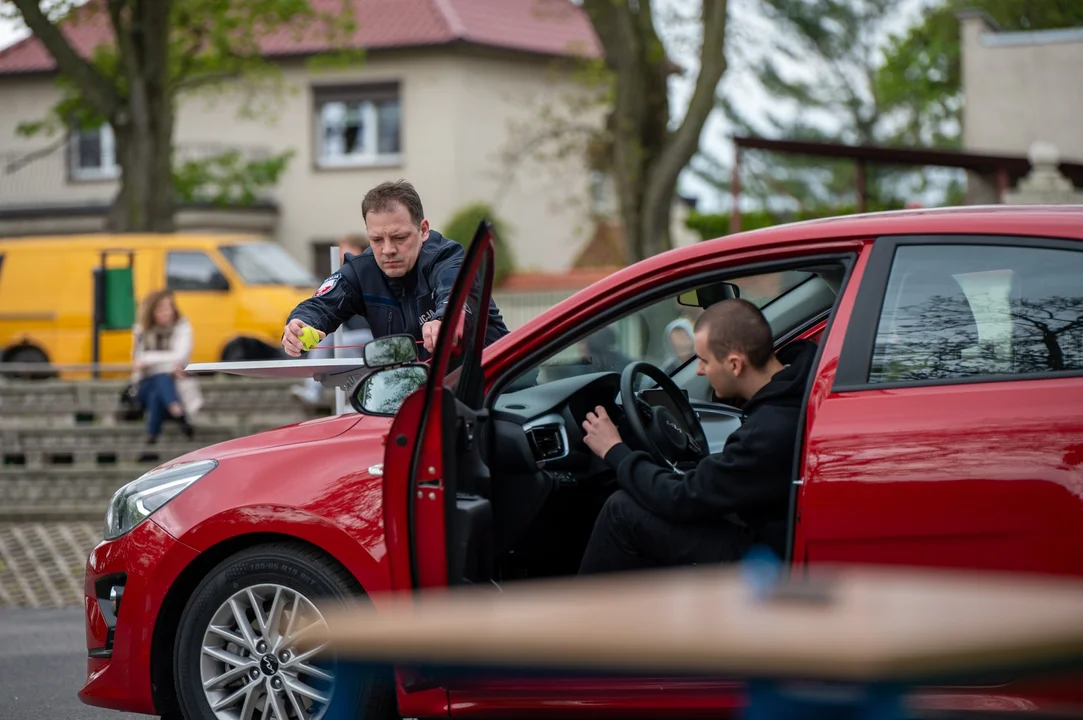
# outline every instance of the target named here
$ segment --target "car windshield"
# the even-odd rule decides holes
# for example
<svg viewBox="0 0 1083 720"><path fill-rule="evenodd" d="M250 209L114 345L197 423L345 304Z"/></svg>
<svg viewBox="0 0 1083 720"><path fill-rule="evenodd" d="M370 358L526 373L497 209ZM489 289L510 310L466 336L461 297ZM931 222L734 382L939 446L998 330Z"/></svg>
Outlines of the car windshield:
<svg viewBox="0 0 1083 720"><path fill-rule="evenodd" d="M317 278L282 247L275 242L265 241L220 246L221 252L248 285L284 285L296 287L315 287L318 283Z"/></svg>
<svg viewBox="0 0 1083 720"><path fill-rule="evenodd" d="M602 371L620 372L632 361L648 361L672 375L688 365L694 356L693 341L693 325L703 308L682 305L676 296L642 307L565 347L516 379L511 385L513 389L552 381L571 376ZM814 275L805 271L785 271L760 274L727 280L739 288L740 296L763 309Z"/></svg>

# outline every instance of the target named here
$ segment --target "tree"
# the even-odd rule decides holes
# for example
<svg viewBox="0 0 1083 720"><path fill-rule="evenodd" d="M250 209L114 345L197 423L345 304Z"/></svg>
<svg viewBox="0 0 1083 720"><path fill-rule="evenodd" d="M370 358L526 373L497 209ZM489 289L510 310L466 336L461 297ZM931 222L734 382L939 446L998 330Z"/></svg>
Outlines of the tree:
<svg viewBox="0 0 1083 720"><path fill-rule="evenodd" d="M743 134L789 139L866 144L893 143L896 139L881 104L880 89L874 81L881 60L880 49L887 24L897 16L898 0L763 0L756 5L763 17L755 18L755 12L743 13L744 27L734 51L753 71L756 85L772 99L772 108L760 122L743 110L739 88L729 87L719 99L719 106L734 129ZM768 161L753 152L744 154L747 161L742 170L742 193L760 199L760 204L807 214L853 202L853 193L857 180L854 162L772 155ZM718 160L702 153L692 165L699 176L721 190L730 190L730 168ZM876 206L895 204L886 180L890 171L881 168L866 168L869 205ZM768 33L752 25L756 19L773 30Z"/></svg>
<svg viewBox="0 0 1083 720"><path fill-rule="evenodd" d="M173 226L174 189L172 172L174 121L177 99L182 93L239 79L273 78L276 68L261 57L260 39L275 31L291 31L295 37L321 32L330 44L353 34L351 3L342 0L339 10L321 11L309 0L91 0L84 5L78 0L60 0L44 6L39 0L9 0L8 16L20 17L56 62L64 95L52 117L26 129L31 132L58 128L93 127L105 122L113 129L118 164L121 170L120 187L109 214L108 225L114 231L171 231ZM90 57L80 56L63 31L67 25L107 22L115 43L96 48Z"/></svg>
<svg viewBox="0 0 1083 720"><path fill-rule="evenodd" d="M920 21L903 34L890 40L884 50L884 61L877 71L874 82L885 113L890 113L901 127L900 138L908 143L955 147L961 143L960 113L962 106L960 29L956 13L964 9L982 9L1004 30L1038 30L1070 27L1083 25L1083 4L1075 0L942 0L924 11Z"/></svg>
<svg viewBox="0 0 1083 720"><path fill-rule="evenodd" d="M673 127L668 82L671 75L678 71L656 31L654 10L651 0L581 0L601 44L606 67L612 75L612 105L607 122L609 156L612 160L611 173L616 188L628 257L633 262L671 248L669 233L672 205L679 176L698 149L701 132L715 102L716 90L726 68L725 48L728 0L702 0L700 15L702 28L698 56L699 73L682 121Z"/></svg>
<svg viewBox="0 0 1083 720"><path fill-rule="evenodd" d="M506 221L497 216L491 205L478 201L466 205L457 210L442 228L447 237L466 247L469 245L481 221L486 220L492 224L494 233L495 250L494 286L499 286L510 272L514 271L515 261L510 242L511 230Z"/></svg>
<svg viewBox="0 0 1083 720"><path fill-rule="evenodd" d="M552 162L554 167L571 157L582 158L596 177L605 177L614 185L628 263L670 249L669 226L678 177L697 149L704 124L714 105L716 88L726 68L725 47L728 0L703 0L694 16L675 12L662 0L535 0L535 13L542 18L573 11L572 2L585 12L601 45L602 58L557 63L562 76L572 75L576 88L557 99L534 100L529 119L512 130L513 142L503 153L509 174L528 157L541 163ZM690 101L682 119L678 123L671 108L669 82L672 75L691 74L696 68L682 69L670 58L686 45L692 46L689 64L698 66ZM694 30L687 33L670 33L669 49L663 43L656 26Z"/></svg>

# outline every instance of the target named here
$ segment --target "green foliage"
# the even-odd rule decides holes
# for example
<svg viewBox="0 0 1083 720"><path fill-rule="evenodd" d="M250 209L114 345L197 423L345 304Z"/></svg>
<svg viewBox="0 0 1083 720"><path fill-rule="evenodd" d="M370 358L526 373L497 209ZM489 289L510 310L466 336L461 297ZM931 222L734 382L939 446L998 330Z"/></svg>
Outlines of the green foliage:
<svg viewBox="0 0 1083 720"><path fill-rule="evenodd" d="M721 97L719 105L739 134L798 140L865 144L892 143L891 128L879 108L880 102L872 79L875 74L878 43L884 28L894 19L899 4L894 0L763 0L758 6L763 14L761 21L774 27L770 34L754 33L748 41L731 45L741 61L755 68L756 83L772 100L772 108L763 120L754 120L742 111L742 98L731 92ZM742 174L742 192L766 205L784 205L801 213L817 207L834 207L853 201L856 182L854 163L794 155L746 153ZM866 168L867 193L871 201L889 201L895 193L887 168ZM694 172L720 189L728 189L729 170L717 160L701 155L693 165Z"/></svg>
<svg viewBox="0 0 1083 720"><path fill-rule="evenodd" d="M252 75L277 74L277 67L262 58L259 47L260 39L266 34L286 34L295 42L314 35L326 39L334 51L355 60L360 56L347 46L356 29L353 3L345 0L321 4L312 0L174 0L171 54L171 82L178 88L189 87Z"/></svg>
<svg viewBox="0 0 1083 720"><path fill-rule="evenodd" d="M360 62L364 54L349 47L356 28L353 0L149 0L169 41L164 66L148 48L145 28L138 19L148 0L93 0L82 5L72 0L55 0L40 6L54 26L93 22L107 25L118 40L95 48L88 59L89 72L77 72L73 64L57 63L63 69L56 78L61 97L45 119L22 123L17 130L22 136L53 135L74 128L89 128L133 117L131 86L144 88L150 120L137 126L129 121L131 132L151 133L146 145L156 157L172 152L172 137L156 135L160 127L171 131L178 97L185 93L219 90L241 99L238 116L250 118L269 113L255 104L264 102L285 84L279 66L261 55L260 42L267 35L285 36L295 42L318 37L331 49L310 63L317 67L333 67ZM246 161L237 151L209 159L179 162L173 169L173 182L179 201L203 200L208 202L250 204L262 189L278 181L292 153L257 161ZM169 207L125 208L125 214L146 226L155 215L169 214ZM21 9L0 0L0 14L6 12L14 18L33 17L32 3L20 0ZM128 185L130 155L118 153L122 174L122 189ZM135 167L139 182L150 182ZM151 160L149 167L160 167L166 164Z"/></svg>
<svg viewBox="0 0 1083 720"><path fill-rule="evenodd" d="M1083 2L1071 0L942 0L923 13L921 21L900 36L892 37L884 49L884 61L877 71L874 81L884 111L893 114L905 127L900 137L905 142L957 147L961 140L961 33L956 13L965 9L982 9L1005 31L1050 29L1083 26Z"/></svg>
<svg viewBox="0 0 1083 720"><path fill-rule="evenodd" d="M287 33L296 42L309 34L326 38L331 51L307 60L312 68L334 68L362 63L365 53L348 45L357 27L352 1L343 0L323 4L312 0L171 0L168 85L171 96L198 90L233 89L232 81L243 81L250 89L265 90L278 89L281 79L280 67L261 56L259 41L264 34ZM91 107L81 88L61 73L56 80L62 98L52 110L50 122L25 123L21 129L25 134L50 133L65 127L95 127L108 120ZM107 43L93 50L89 64L114 87L122 103L128 100L128 89L119 46ZM78 10L82 17L71 16L72 2L65 0L55 5L52 15L64 22L109 21L95 16L106 12L90 4ZM246 104L239 109L242 116L253 116ZM130 0L121 0L122 5L130 4Z"/></svg>
<svg viewBox="0 0 1083 720"><path fill-rule="evenodd" d="M750 231L792 222L858 213L857 207L852 205L844 205L835 207L820 207L801 210L790 213L782 213L765 210L742 212L740 217L741 231ZM692 212L686 220L686 226L698 233L703 240L709 240L730 234L730 213L706 214ZM902 209L902 205L896 202L887 203L869 203L865 212Z"/></svg>
<svg viewBox="0 0 1083 720"><path fill-rule="evenodd" d="M752 33L750 43L730 45L742 60L756 69L757 82L777 107L786 107L789 112L772 111L759 123L741 113L741 97L724 95L719 104L739 134L799 140L920 147L959 147L961 140L961 74L959 10L975 8L986 11L1004 30L1045 29L1083 25L1083 3L1078 0L936 0L925 9L919 22L900 35L881 40L888 23L897 17L899 3L888 0L762 0L764 20L774 26L775 42L763 42L763 33ZM753 151L743 154L742 193L765 207L784 207L799 215L853 201L856 176L854 162ZM865 169L869 206L896 204L929 188L930 178L917 168L870 166ZM730 168L702 153L692 165L693 172L722 191L729 190ZM960 201L958 181L937 184L944 204ZM800 65L800 72L787 72L779 61L784 58Z"/></svg>
<svg viewBox="0 0 1083 720"><path fill-rule="evenodd" d="M39 121L21 123L18 129L19 134L25 137L33 137L39 135L50 136L68 129L80 128L89 130L100 126L108 121L84 96L79 87L63 74L58 74L55 82L60 92L60 98L45 118ZM129 94L126 79L119 66L120 58L114 46L102 45L93 50L89 62L101 75L109 80L123 99Z"/></svg>
<svg viewBox="0 0 1083 720"><path fill-rule="evenodd" d="M493 226L495 237L495 252L494 285L499 286L510 272L514 271L515 261L509 241L511 234L510 229L506 221L496 215L492 207L487 203L478 201L466 205L457 210L445 225L437 229L447 237L466 247L472 240L479 224L483 219L489 221Z"/></svg>
<svg viewBox="0 0 1083 720"><path fill-rule="evenodd" d="M173 179L176 202L181 203L209 203L220 206L248 206L260 200L263 195L262 191L275 186L295 153L293 150L267 158L245 159L239 150L229 150L205 159L174 162Z"/></svg>

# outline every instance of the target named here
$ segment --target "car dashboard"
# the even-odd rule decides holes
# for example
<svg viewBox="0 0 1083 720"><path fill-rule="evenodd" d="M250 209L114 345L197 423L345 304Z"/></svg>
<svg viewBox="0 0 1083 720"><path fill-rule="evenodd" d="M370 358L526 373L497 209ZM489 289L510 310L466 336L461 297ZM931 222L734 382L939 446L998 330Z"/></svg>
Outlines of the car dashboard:
<svg viewBox="0 0 1083 720"><path fill-rule="evenodd" d="M543 469L561 474L590 475L602 469L601 462L584 443L582 424L588 413L601 405L614 421L626 441L630 438L624 423L624 412L620 398L620 374L615 372L596 372L553 381L500 395L492 408L492 446L488 454L490 468L495 473L531 473ZM738 409L720 404L691 401L699 416L712 453L720 452L730 434L740 426L742 416Z"/></svg>

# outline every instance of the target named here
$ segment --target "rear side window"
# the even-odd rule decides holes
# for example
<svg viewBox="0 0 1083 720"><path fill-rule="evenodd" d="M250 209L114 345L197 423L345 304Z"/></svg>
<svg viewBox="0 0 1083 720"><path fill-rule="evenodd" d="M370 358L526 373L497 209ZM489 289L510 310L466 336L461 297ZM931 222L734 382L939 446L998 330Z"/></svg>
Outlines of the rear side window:
<svg viewBox="0 0 1083 720"><path fill-rule="evenodd" d="M1083 252L1014 246L952 245L903 245L896 250L879 320L868 381L874 383L960 379L981 376L1022 375L1083 369Z"/></svg>
<svg viewBox="0 0 1083 720"><path fill-rule="evenodd" d="M226 280L212 258L205 253L196 251L168 252L167 263L167 285L169 289L181 291L192 290L222 290L226 284Z"/></svg>

